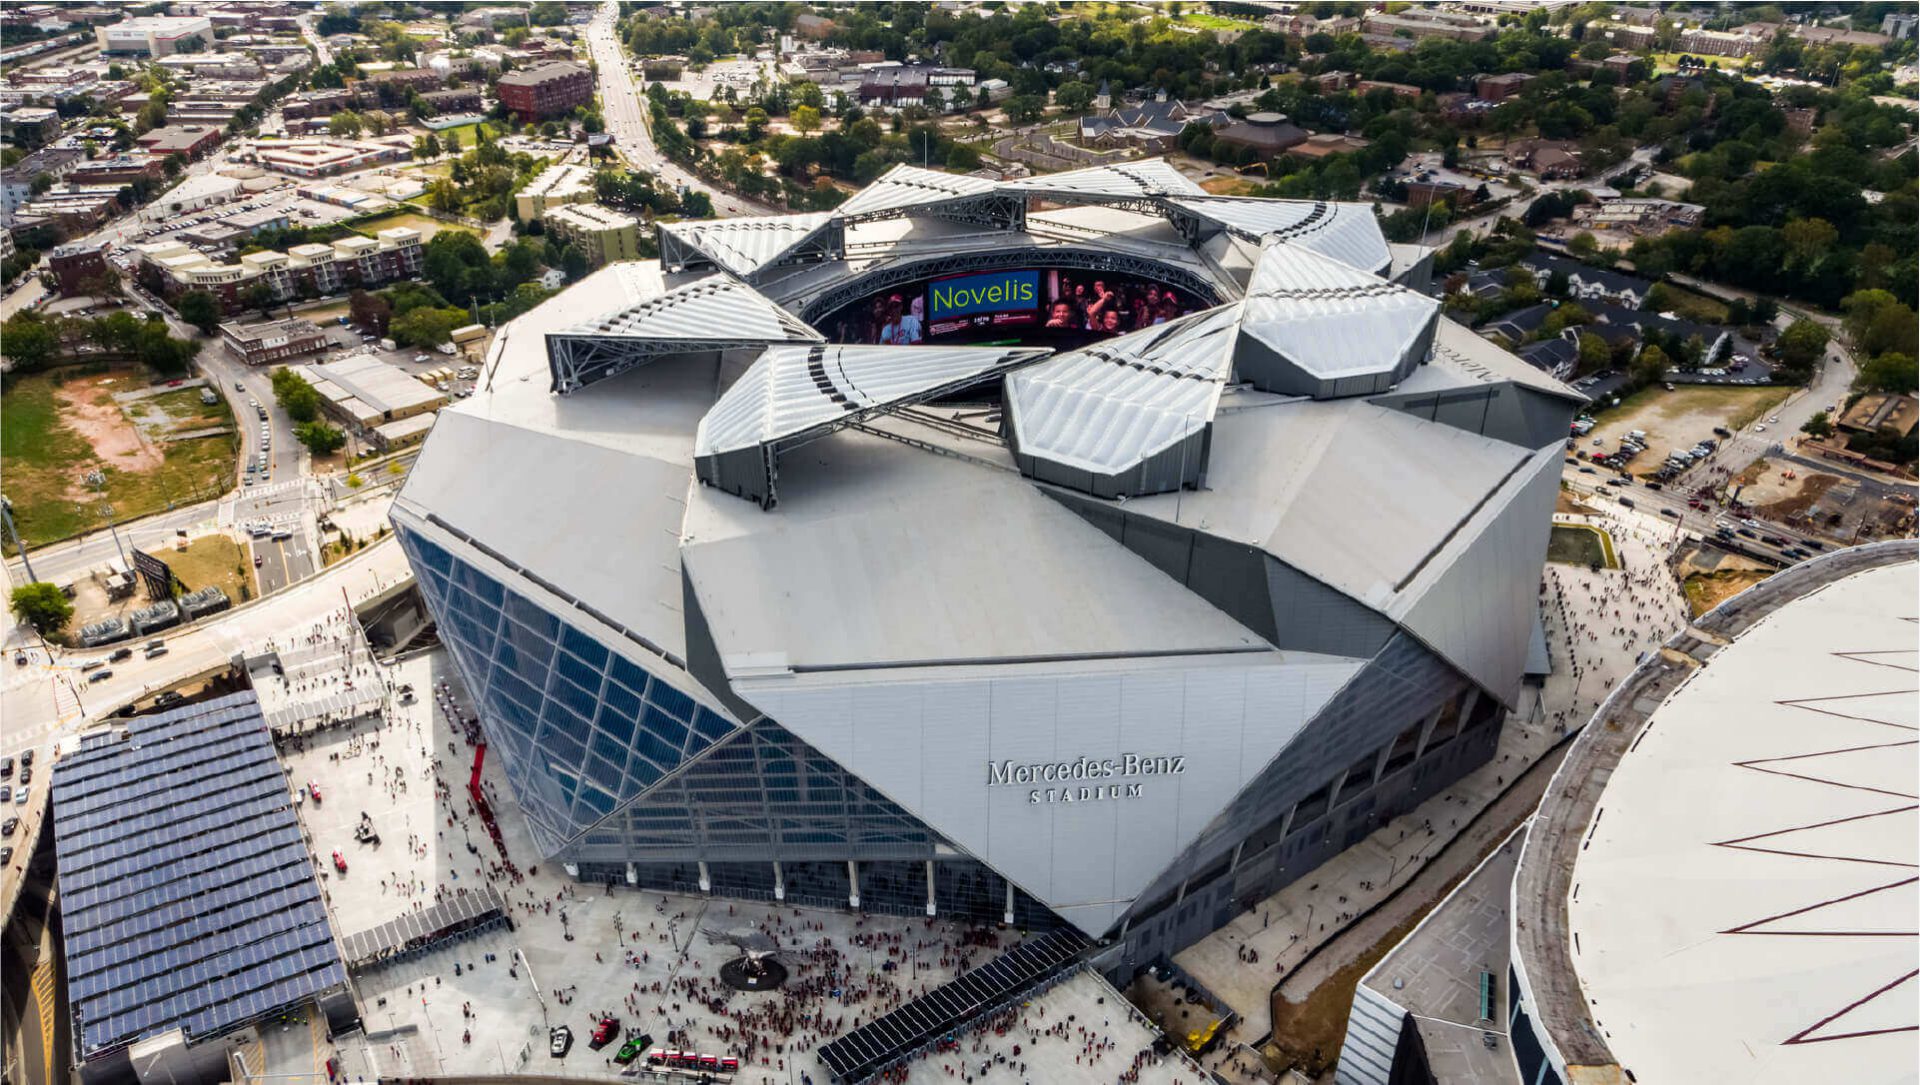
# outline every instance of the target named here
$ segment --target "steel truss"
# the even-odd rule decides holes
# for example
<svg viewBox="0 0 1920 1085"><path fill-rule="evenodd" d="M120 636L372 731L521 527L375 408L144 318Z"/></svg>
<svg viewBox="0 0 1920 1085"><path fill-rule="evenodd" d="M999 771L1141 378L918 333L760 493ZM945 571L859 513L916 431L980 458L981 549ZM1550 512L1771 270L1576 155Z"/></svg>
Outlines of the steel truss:
<svg viewBox="0 0 1920 1085"><path fill-rule="evenodd" d="M1048 246L1023 245L1005 249L944 254L923 259L904 258L901 262L847 280L822 292L804 305L798 316L809 325L875 292L923 278L955 273L1008 267L1073 269L1135 276L1184 289L1211 306L1223 303L1219 285L1201 274L1163 261L1130 254Z"/></svg>
<svg viewBox="0 0 1920 1085"><path fill-rule="evenodd" d="M559 394L568 394L662 357L758 347L797 341L789 338L736 338L648 340L550 332L546 337L551 381L550 390Z"/></svg>

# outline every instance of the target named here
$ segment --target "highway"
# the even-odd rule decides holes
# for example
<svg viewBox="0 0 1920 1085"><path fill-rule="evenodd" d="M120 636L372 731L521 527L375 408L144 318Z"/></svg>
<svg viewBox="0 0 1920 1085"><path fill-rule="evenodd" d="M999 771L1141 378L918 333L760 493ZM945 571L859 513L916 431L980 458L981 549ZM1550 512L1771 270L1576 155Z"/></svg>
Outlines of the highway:
<svg viewBox="0 0 1920 1085"><path fill-rule="evenodd" d="M593 61L597 64L603 115L618 152L634 168L649 171L676 188L687 187L708 193L718 217L781 214L779 210L721 191L665 158L658 150L645 123L646 102L633 77L630 64L617 34L617 4L610 0L601 5L586 30Z"/></svg>

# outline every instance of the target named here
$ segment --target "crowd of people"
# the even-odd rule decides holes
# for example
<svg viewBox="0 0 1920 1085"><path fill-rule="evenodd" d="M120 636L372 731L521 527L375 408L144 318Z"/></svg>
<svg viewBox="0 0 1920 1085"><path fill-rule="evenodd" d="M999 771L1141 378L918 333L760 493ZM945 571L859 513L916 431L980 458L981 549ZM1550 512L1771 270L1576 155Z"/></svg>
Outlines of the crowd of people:
<svg viewBox="0 0 1920 1085"><path fill-rule="evenodd" d="M1168 322L1187 312L1172 288L1149 282L1100 278L1086 282L1061 275L1059 293L1047 309L1045 326L1050 329L1066 329L1114 335Z"/></svg>

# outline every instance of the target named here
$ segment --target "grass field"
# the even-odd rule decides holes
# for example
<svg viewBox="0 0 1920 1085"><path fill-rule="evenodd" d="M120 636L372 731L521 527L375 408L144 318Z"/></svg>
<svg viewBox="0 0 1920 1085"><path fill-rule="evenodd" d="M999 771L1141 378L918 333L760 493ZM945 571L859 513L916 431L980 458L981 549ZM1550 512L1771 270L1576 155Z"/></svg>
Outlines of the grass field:
<svg viewBox="0 0 1920 1085"><path fill-rule="evenodd" d="M244 548L236 540L224 535L209 535L194 540L183 550L169 550L161 555L188 592L212 586L221 588L233 602L237 604L256 595L254 572Z"/></svg>
<svg viewBox="0 0 1920 1085"><path fill-rule="evenodd" d="M445 144L450 133L456 136L463 150L469 149L474 145L477 130L484 126L490 135L497 137L500 133L492 126L476 122L446 129L433 133L441 144Z"/></svg>
<svg viewBox="0 0 1920 1085"><path fill-rule="evenodd" d="M1260 24L1250 20L1233 18L1203 13L1187 13L1180 16L1178 20L1181 24L1208 30L1243 30L1258 29Z"/></svg>
<svg viewBox="0 0 1920 1085"><path fill-rule="evenodd" d="M1547 557L1548 561L1584 567L1614 568L1616 564L1612 557L1607 539L1599 530L1585 526L1556 524L1552 527Z"/></svg>
<svg viewBox="0 0 1920 1085"><path fill-rule="evenodd" d="M397 227L411 228L420 232L423 243L441 232L452 231L476 233L473 229L460 224L446 222L427 215L409 212L400 212L359 223L354 229L370 237L382 230Z"/></svg>
<svg viewBox="0 0 1920 1085"><path fill-rule="evenodd" d="M1701 323L1725 324L1728 314L1727 306L1722 302L1698 293L1666 284L1668 298L1674 311L1686 319Z"/></svg>
<svg viewBox="0 0 1920 1085"><path fill-rule="evenodd" d="M213 498L233 486L237 454L232 436L163 443L163 462L151 470L125 470L100 457L84 435L68 424L56 392L59 386L51 374L34 374L10 381L0 401L0 476L4 477L6 494L13 502L16 525L29 546L41 545L105 526L99 503L108 502L121 521L165 510L170 506ZM82 478L95 468L103 474L106 485L97 493Z"/></svg>

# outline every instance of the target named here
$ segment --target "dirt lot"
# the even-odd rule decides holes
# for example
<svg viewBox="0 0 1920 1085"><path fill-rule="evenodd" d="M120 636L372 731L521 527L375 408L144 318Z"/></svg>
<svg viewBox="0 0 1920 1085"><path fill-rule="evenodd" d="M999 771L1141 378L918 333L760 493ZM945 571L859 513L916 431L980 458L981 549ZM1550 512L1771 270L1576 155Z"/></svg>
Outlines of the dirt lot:
<svg viewBox="0 0 1920 1085"><path fill-rule="evenodd" d="M1692 615L1697 618L1727 599L1771 576L1768 571L1747 569L1723 569L1710 573L1695 574L1684 581L1683 587Z"/></svg>
<svg viewBox="0 0 1920 1085"><path fill-rule="evenodd" d="M1598 416L1598 425L1581 443L1581 451L1612 450L1629 431L1638 429L1647 432L1647 448L1633 465L1636 473L1650 473L1661 465L1671 450L1691 448L1701 440L1712 437L1716 425L1736 430L1765 415L1785 399L1791 389L1779 387L1682 386L1671 392L1655 386L1628 397L1621 405Z"/></svg>
<svg viewBox="0 0 1920 1085"><path fill-rule="evenodd" d="M120 520L134 519L173 505L212 498L234 486L235 441L231 433L179 442L159 439L177 424L198 425L212 418L194 399L181 400L177 417L169 407L181 394L172 393L123 408L111 395L147 386L150 377L137 369L65 377L65 373L34 374L9 380L0 407L0 469L19 529L29 545L39 545L105 526L100 503L109 502ZM84 478L92 470L104 477L104 489L97 492ZM142 412L136 419L129 412L137 406Z"/></svg>
<svg viewBox="0 0 1920 1085"><path fill-rule="evenodd" d="M160 466L165 459L157 443L151 441L112 398L113 393L129 390L133 381L126 373L82 377L60 385L54 393L66 426L88 443L94 456L108 465L129 472L150 471Z"/></svg>

